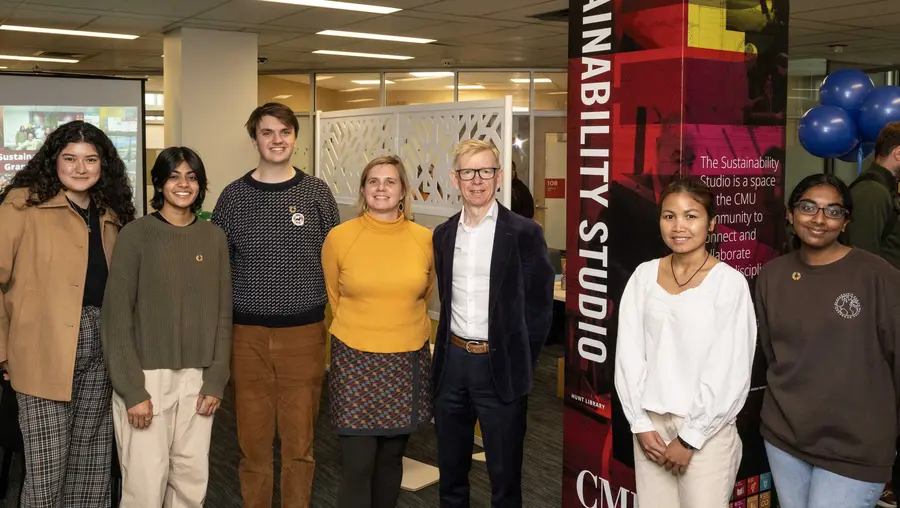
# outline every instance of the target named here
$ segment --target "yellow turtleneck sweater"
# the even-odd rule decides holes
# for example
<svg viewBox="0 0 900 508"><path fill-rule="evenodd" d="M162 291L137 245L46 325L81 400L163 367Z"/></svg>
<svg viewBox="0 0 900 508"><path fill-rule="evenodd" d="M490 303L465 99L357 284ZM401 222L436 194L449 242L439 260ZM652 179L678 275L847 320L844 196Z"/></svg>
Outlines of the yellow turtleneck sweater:
<svg viewBox="0 0 900 508"><path fill-rule="evenodd" d="M435 280L431 230L409 221L403 216L393 221L382 221L366 213L332 229L323 244L322 261L327 291L333 318L330 333L350 347L362 351L376 353L392 353L416 351L424 345L431 333L431 323L427 313L428 301L433 290Z"/></svg>

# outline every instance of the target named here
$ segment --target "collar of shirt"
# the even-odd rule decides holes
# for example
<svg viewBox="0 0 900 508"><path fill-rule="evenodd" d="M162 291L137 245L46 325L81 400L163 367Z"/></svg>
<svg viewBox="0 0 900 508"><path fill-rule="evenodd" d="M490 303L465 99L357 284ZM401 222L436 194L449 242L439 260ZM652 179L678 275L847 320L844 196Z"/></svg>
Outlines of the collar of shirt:
<svg viewBox="0 0 900 508"><path fill-rule="evenodd" d="M465 208L463 208L460 217L459 222L459 226L469 231L476 229L482 225L487 219L490 219L496 221L496 218L498 210L498 202L495 200L483 219L475 226L467 226L465 223Z"/></svg>

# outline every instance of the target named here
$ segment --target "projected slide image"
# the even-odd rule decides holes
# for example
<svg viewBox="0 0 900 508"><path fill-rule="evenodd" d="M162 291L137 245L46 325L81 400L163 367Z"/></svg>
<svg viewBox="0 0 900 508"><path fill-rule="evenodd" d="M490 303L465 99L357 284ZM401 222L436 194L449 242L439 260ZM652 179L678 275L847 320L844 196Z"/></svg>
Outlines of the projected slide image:
<svg viewBox="0 0 900 508"><path fill-rule="evenodd" d="M71 121L80 120L93 124L104 131L110 138L126 166L129 177L133 186L137 179L139 148L138 142L139 128L139 112L137 107L111 107L55 106L0 106L0 186L5 185L18 170L22 169L40 148L45 140L56 128Z"/></svg>

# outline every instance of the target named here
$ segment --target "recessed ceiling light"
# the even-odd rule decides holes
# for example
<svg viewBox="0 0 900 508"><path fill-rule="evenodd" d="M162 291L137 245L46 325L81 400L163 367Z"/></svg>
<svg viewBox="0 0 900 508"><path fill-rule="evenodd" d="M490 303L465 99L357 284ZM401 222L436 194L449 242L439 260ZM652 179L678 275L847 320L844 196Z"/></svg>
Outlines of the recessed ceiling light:
<svg viewBox="0 0 900 508"><path fill-rule="evenodd" d="M0 66L0 69L8 69L8 67L4 66Z"/></svg>
<svg viewBox="0 0 900 508"><path fill-rule="evenodd" d="M360 88L356 88L340 90L339 92L354 92L368 90L370 89L367 87L358 87Z"/></svg>
<svg viewBox="0 0 900 508"><path fill-rule="evenodd" d="M64 63L77 63L80 61L76 59L46 58L42 57L20 56L6 55L0 55L0 60L8 60L31 61L47 62Z"/></svg>
<svg viewBox="0 0 900 508"><path fill-rule="evenodd" d="M327 0L261 0L270 2L290 4L303 6L327 8L379 14L389 14L397 12L403 9L373 5Z"/></svg>
<svg viewBox="0 0 900 508"><path fill-rule="evenodd" d="M330 75L316 75L315 78L318 81L322 81L334 78L334 76Z"/></svg>
<svg viewBox="0 0 900 508"><path fill-rule="evenodd" d="M0 30L19 31L24 32L41 33L59 35L67 35L106 38L119 39L126 39L131 40L136 39L140 36L134 35L86 31L78 30L71 30L47 28L10 25L0 25Z"/></svg>
<svg viewBox="0 0 900 508"><path fill-rule="evenodd" d="M423 78L453 77L454 76L454 72L410 72L409 74L416 77Z"/></svg>
<svg viewBox="0 0 900 508"><path fill-rule="evenodd" d="M349 100L346 102L351 103L367 102L375 100L371 98L363 98L365 99L359 99Z"/></svg>
<svg viewBox="0 0 900 508"><path fill-rule="evenodd" d="M380 85L380 80L352 80L352 82L357 84L364 85ZM386 79L385 84L394 84L394 82Z"/></svg>
<svg viewBox="0 0 900 508"><path fill-rule="evenodd" d="M283 95L278 95L273 97L273 99L286 99L292 97L292 95L288 95L287 94Z"/></svg>
<svg viewBox="0 0 900 508"><path fill-rule="evenodd" d="M527 84L532 81L528 78L513 78L509 80L514 83L521 84ZM548 78L537 78L533 80L536 83L551 83L552 80Z"/></svg>
<svg viewBox="0 0 900 508"><path fill-rule="evenodd" d="M398 36L378 34L332 30L325 30L323 31L317 32L317 35L323 35L344 37L399 42L426 44L427 43L431 43L437 41L434 39L430 39Z"/></svg>
<svg viewBox="0 0 900 508"><path fill-rule="evenodd" d="M383 54L362 53L326 50L317 50L312 53L320 54L355 57L401 60L407 60L412 59L415 57Z"/></svg>
<svg viewBox="0 0 900 508"><path fill-rule="evenodd" d="M457 89L462 90L478 90L486 88L482 85L458 85ZM449 85L445 88L449 88L452 89L455 87L453 85Z"/></svg>
<svg viewBox="0 0 900 508"><path fill-rule="evenodd" d="M528 112L530 108L526 107L513 107L512 110L514 112Z"/></svg>

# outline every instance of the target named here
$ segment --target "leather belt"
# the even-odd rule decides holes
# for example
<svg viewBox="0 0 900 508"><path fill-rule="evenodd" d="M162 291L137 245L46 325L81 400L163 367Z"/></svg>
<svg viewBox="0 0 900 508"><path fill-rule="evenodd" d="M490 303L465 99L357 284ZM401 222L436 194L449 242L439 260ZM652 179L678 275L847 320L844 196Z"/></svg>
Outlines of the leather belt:
<svg viewBox="0 0 900 508"><path fill-rule="evenodd" d="M471 341L461 338L454 334L451 334L451 343L454 345L463 349L468 353L473 354L487 354L489 350L487 341Z"/></svg>

